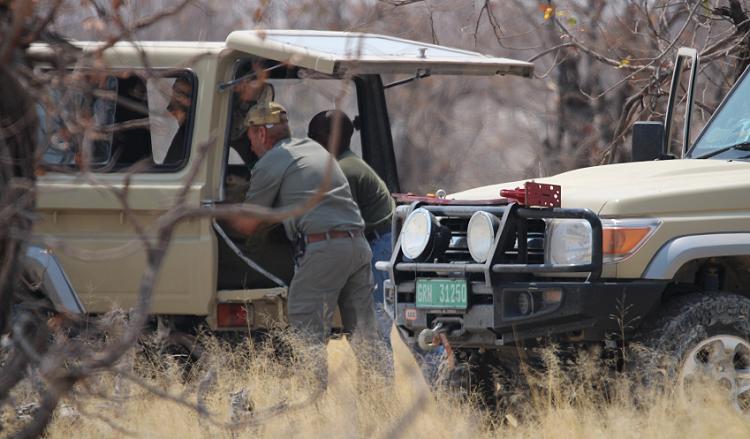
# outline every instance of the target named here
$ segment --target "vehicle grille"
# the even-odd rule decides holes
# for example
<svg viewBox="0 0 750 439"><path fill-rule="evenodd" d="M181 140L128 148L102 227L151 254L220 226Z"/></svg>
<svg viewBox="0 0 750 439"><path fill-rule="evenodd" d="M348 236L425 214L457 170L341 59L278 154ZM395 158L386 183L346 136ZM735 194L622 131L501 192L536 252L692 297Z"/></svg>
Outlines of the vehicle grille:
<svg viewBox="0 0 750 439"><path fill-rule="evenodd" d="M467 234L468 218L452 217L438 217L440 224L450 229L451 237L449 247L441 258L441 262L471 262L472 259L468 249L467 238Z"/></svg>

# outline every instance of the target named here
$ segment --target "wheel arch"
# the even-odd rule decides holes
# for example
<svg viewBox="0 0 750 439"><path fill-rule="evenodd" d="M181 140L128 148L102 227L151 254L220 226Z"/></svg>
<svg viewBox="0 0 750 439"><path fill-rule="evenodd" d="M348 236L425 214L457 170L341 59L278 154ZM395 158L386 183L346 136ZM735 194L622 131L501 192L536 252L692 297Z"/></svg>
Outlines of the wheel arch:
<svg viewBox="0 0 750 439"><path fill-rule="evenodd" d="M40 292L51 301L57 311L80 315L86 312L84 307L71 283L58 259L52 252L38 245L28 245L23 261L25 274L31 277L31 281L35 284Z"/></svg>
<svg viewBox="0 0 750 439"><path fill-rule="evenodd" d="M689 265L699 261L718 260L735 264L750 263L750 233L718 233L712 234L691 235L675 238L663 245L653 258L644 271L642 278L658 280L675 280Z"/></svg>

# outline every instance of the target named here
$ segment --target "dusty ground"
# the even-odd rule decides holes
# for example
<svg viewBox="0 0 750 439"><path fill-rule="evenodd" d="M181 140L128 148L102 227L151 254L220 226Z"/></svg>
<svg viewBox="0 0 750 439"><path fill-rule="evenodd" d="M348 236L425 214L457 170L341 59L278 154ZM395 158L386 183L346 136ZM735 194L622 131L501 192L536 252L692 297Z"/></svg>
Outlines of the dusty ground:
<svg viewBox="0 0 750 439"><path fill-rule="evenodd" d="M713 392L699 392L691 397L668 395L645 396L637 400L648 402L638 409L632 396L615 397L607 403L599 395L590 395L576 383L565 384L550 376L550 392L535 398L528 406L529 420L520 423L510 422L499 424L483 416L468 403L431 393L404 345L397 341L395 347L397 383L391 392L372 387L361 393L356 392L357 368L347 341L332 341L328 347L331 381L328 392L316 402L297 404L309 395L305 364L297 364L287 370L269 360L267 351L257 346L229 351L218 347L214 350L216 381L210 388L206 402L212 418L203 418L191 409L147 393L137 386L118 384L127 398L120 404L94 398L77 407L68 401L49 431L49 438L90 438L131 436L142 438L175 438L200 437L223 438L247 437L338 438L367 437L428 437L432 439L461 437L500 438L645 438L750 438L750 423ZM229 394L245 388L257 414L285 400L292 409L271 417L260 425L231 431L218 424L230 421L231 415ZM151 370L148 383L165 392L195 403L199 379L184 386L179 378L180 371L176 365L167 368L144 365L142 370ZM111 377L103 377L90 388L111 392L117 381ZM577 392L579 397L572 400L569 395Z"/></svg>

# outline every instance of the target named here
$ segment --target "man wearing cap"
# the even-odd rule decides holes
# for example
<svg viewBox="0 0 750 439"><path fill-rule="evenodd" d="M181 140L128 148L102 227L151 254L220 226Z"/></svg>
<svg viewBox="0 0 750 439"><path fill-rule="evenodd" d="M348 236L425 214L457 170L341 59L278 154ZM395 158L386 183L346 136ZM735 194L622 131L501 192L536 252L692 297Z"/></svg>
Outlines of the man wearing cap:
<svg viewBox="0 0 750 439"><path fill-rule="evenodd" d="M319 201L300 215L283 221L287 236L300 248L297 259L297 265L288 293L288 317L290 325L309 341L312 348L316 377L324 389L327 382L327 369L325 344L331 328L336 307L340 309L344 330L352 335L350 341L361 367L374 368L384 377L388 375L382 361L384 346L377 329L371 292L372 282L370 267L371 252L363 233L364 223L350 192L348 184L340 168L323 147L311 139L292 139L285 110L278 102L258 103L248 112L245 123L252 150L259 158L252 171L246 202L257 205L285 209L302 206L322 188ZM260 223L256 218L238 217L229 221L229 225L238 232L248 235L253 233Z"/></svg>

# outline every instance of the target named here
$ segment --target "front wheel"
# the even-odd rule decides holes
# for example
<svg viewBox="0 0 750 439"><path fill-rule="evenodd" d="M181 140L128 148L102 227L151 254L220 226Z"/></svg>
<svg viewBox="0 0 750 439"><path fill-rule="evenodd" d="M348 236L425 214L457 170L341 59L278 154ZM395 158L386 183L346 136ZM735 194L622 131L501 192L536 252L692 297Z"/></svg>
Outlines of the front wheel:
<svg viewBox="0 0 750 439"><path fill-rule="evenodd" d="M635 355L639 369L652 379L658 377L684 388L694 381L705 380L713 381L726 390L734 406L744 412L750 412L750 299L740 295L724 293L705 293L682 296L666 303L662 312L641 328L643 350Z"/></svg>

